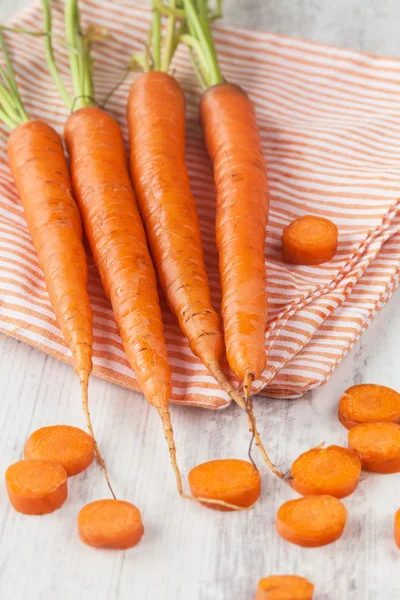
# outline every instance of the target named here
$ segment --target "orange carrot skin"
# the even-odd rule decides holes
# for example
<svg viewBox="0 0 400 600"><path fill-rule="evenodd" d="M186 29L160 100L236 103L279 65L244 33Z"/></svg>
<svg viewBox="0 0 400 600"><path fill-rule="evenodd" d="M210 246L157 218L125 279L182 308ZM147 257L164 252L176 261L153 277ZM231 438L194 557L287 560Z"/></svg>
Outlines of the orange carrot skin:
<svg viewBox="0 0 400 600"><path fill-rule="evenodd" d="M189 340L192 351L207 366L213 361L220 361L223 351L223 341L218 317L211 304L209 284L205 268L200 230L195 201L191 193L185 162L185 101L183 91L175 79L166 73L155 71L140 75L131 87L128 105L128 117L130 136L130 161L132 177L137 195L140 211L145 224L149 244L160 283L172 311L177 316L181 329Z"/></svg>
<svg viewBox="0 0 400 600"><path fill-rule="evenodd" d="M395 542L398 548L400 549L400 509L396 512L395 516L394 533Z"/></svg>
<svg viewBox="0 0 400 600"><path fill-rule="evenodd" d="M210 88L203 94L200 106L201 121L204 129L206 143L213 165L217 196L216 217L216 235L219 257L222 293L222 311L227 358L232 371L242 380L249 373L256 379L266 367L265 336L267 318L266 275L264 252L269 203L269 195L265 161L263 156L258 128L252 103L241 88L233 84L223 83Z"/></svg>
<svg viewBox="0 0 400 600"><path fill-rule="evenodd" d="M150 403L159 408L167 407L171 391L171 378L164 338L155 274L147 246L146 238L128 173L122 135L118 123L103 110L95 107L87 107L77 111L68 118L65 128L65 139L70 157L73 185L94 259L98 266L105 291L111 302L116 322L120 332L126 354L145 396Z"/></svg>
<svg viewBox="0 0 400 600"><path fill-rule="evenodd" d="M9 137L7 146L9 162L23 206L26 220L44 276L47 290L59 325L66 341L73 355L75 370L79 376L83 370L88 376L92 369L92 313L87 288L87 261L82 239L82 228L78 208L72 195L72 187L67 164L59 136L51 127L41 121L29 121L16 128Z"/></svg>

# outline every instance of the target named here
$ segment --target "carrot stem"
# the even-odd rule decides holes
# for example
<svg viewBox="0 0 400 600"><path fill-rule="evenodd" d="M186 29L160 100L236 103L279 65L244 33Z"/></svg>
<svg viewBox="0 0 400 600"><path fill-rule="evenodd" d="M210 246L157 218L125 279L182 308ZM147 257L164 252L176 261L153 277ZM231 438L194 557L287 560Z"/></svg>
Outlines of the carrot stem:
<svg viewBox="0 0 400 600"><path fill-rule="evenodd" d="M153 69L157 71L161 70L161 18L160 13L157 8L153 8L152 36L152 51L153 65Z"/></svg>
<svg viewBox="0 0 400 600"><path fill-rule="evenodd" d="M4 83L9 87L8 91L3 85L3 101L2 99L3 108L7 113L7 108L4 104L4 100L7 105L15 108L18 124L29 120L29 119L19 94L18 88L13 68L4 38L3 32L0 29L0 44L6 65L6 75ZM11 114L15 111L11 110ZM12 114L8 115L12 118Z"/></svg>
<svg viewBox="0 0 400 600"><path fill-rule="evenodd" d="M153 0L153 5L160 13L169 17L180 18L184 18L184 10L176 8L176 2L171 2L169 6L164 4L161 0Z"/></svg>
<svg viewBox="0 0 400 600"><path fill-rule="evenodd" d="M161 64L161 70L167 73L169 69L170 64L174 51L175 34L176 24L176 16L171 15L168 17L167 32L165 39L163 54ZM170 6L172 9L175 8L176 0L170 0Z"/></svg>

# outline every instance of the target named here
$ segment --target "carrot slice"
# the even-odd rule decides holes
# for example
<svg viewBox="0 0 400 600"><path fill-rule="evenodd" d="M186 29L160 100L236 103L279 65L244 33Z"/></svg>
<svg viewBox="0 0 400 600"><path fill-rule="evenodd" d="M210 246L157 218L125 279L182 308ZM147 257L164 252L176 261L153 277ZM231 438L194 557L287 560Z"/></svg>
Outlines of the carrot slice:
<svg viewBox="0 0 400 600"><path fill-rule="evenodd" d="M285 261L295 264L310 265L320 264L328 261L332 259L336 253L338 244L338 230L335 224L325 218L308 215L297 219L284 229L283 234L283 257Z"/></svg>
<svg viewBox="0 0 400 600"><path fill-rule="evenodd" d="M274 575L262 579L259 581L258 588L255 600L312 600L314 589L314 585L304 577L293 575Z"/></svg>
<svg viewBox="0 0 400 600"><path fill-rule="evenodd" d="M8 468L5 474L6 483L9 499L14 509L21 513L31 515L40 515L50 513L61 507L67 498L68 493L67 484L67 474L64 468L59 464L52 461L31 459L33 460L23 460L15 463Z"/></svg>
<svg viewBox="0 0 400 600"><path fill-rule="evenodd" d="M291 486L299 493L303 495L311 495L326 494L341 498L349 495L356 489L361 471L361 462L356 452L336 445L325 448L314 448L302 454L294 461L291 471Z"/></svg>
<svg viewBox="0 0 400 600"><path fill-rule="evenodd" d="M74 475L86 469L92 462L94 455L94 441L92 436L79 428L67 425L55 425L41 428L32 433L25 444L24 455L26 459L40 459L51 460L62 465L66 471L68 476Z"/></svg>
<svg viewBox="0 0 400 600"><path fill-rule="evenodd" d="M396 512L395 516L394 533L395 542L399 549L400 547L400 509Z"/></svg>
<svg viewBox="0 0 400 600"><path fill-rule="evenodd" d="M373 423L362 423L352 428L348 434L348 443L349 447L357 452L361 460L364 469L386 474L400 472L400 425L394 423L378 422Z"/></svg>
<svg viewBox="0 0 400 600"><path fill-rule="evenodd" d="M80 539L86 544L95 547L110 549L119 549L123 550L136 546L140 541L144 533L144 529L140 512L137 507L128 502L114 499L105 499L92 502L83 507L79 513L77 522Z"/></svg>
<svg viewBox="0 0 400 600"><path fill-rule="evenodd" d="M211 461L198 465L190 471L188 478L192 494L196 498L210 500L219 500L239 507L248 508L254 504L260 496L261 490L261 480L259 471L255 469L253 465L247 461L235 459L224 459ZM207 503L206 506L217 510L228 511L233 509L230 507Z"/></svg>
<svg viewBox="0 0 400 600"><path fill-rule="evenodd" d="M278 511L276 521L276 529L280 536L291 543L304 547L318 547L332 543L342 535L347 519L347 510L340 500L330 495L312 495L289 501L283 504Z"/></svg>
<svg viewBox="0 0 400 600"><path fill-rule="evenodd" d="M369 422L391 422L400 423L400 394L394 390L388 387L375 384L363 384L350 387L344 393L339 402L338 417L342 424L349 429L360 423Z"/></svg>

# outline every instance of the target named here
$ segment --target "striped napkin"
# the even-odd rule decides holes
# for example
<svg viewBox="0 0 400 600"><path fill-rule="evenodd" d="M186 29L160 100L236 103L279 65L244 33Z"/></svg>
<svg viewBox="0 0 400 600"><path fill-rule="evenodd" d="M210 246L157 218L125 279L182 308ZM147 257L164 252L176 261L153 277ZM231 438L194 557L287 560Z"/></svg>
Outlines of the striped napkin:
<svg viewBox="0 0 400 600"><path fill-rule="evenodd" d="M400 61L325 46L272 34L221 26L214 29L222 70L228 80L243 86L254 101L266 156L271 192L271 204L265 255L268 274L269 321L265 339L268 367L255 385L256 392L273 397L296 397L325 382L399 284L400 250ZM0 326L3 331L65 361L72 362L48 300L42 276L7 163L6 154L6 128L1 128L0 156ZM122 75L132 53L143 51L151 15L148 5L134 4L129 0L87 0L81 3L84 23L107 28L111 38L94 46L97 99L102 100ZM192 188L198 204L206 260L215 308L221 304L214 228L215 196L212 173L198 120L198 104L201 93L192 72L185 47L180 49L174 61L175 74L187 92L187 160ZM45 67L41 39L11 34L7 36L26 108L31 116L45 119L61 133L66 113ZM173 402L216 409L228 404L228 399L193 354L162 298L165 331L173 377ZM281 231L292 219L309 213L333 219L340 231L339 253L329 264L311 267L285 265L281 257ZM126 360L108 301L103 294L96 268L91 264L89 287L94 313L94 374L137 391L137 383ZM119 88L108 103L108 110L119 120L127 142L126 101L132 75ZM40 29L43 21L38 1L12 19L9 25ZM57 57L63 74L68 82L68 60L62 46ZM55 7L54 16L55 32L62 34L62 13Z"/></svg>

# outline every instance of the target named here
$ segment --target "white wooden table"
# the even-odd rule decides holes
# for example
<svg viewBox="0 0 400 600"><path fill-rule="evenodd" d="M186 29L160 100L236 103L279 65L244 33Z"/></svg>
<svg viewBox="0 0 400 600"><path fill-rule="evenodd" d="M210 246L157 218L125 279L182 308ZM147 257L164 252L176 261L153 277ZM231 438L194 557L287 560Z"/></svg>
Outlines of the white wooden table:
<svg viewBox="0 0 400 600"><path fill-rule="evenodd" d="M382 476L370 475L345 503L350 513L344 537L337 543L321 549L302 550L281 540L274 531L274 515L281 502L296 496L290 488L273 479L263 467L263 498L251 512L239 514L214 512L177 498L158 416L139 395L93 378L91 386L91 403L95 429L119 497L134 501L142 510L146 533L139 547L126 553L95 551L79 542L75 526L77 512L85 502L108 496L102 476L96 465L69 481L70 497L62 510L45 517L25 517L14 512L8 504L4 485L0 483L0 600L66 600L252 600L258 579L268 574L297 573L309 577L316 585L316 600L394 600L400 597L397 573L400 555L393 542L393 514L400 506L400 475ZM299 453L321 442L346 444L346 433L335 417L340 392L353 383L374 382L400 388L398 353L400 334L399 291L325 386L297 401L258 400L255 407L263 437L277 463L285 469ZM397 0L319 0L245 0L225 0L228 21L369 51L400 55L399 30L400 5ZM1 471L21 457L23 442L34 429L47 424L68 423L83 426L78 386L71 368L10 338L0 340L0 413ZM245 457L248 443L246 419L235 407L216 413L203 410L172 407L180 464L185 473L196 463L219 457ZM4 19L27 0L0 0L0 19Z"/></svg>

